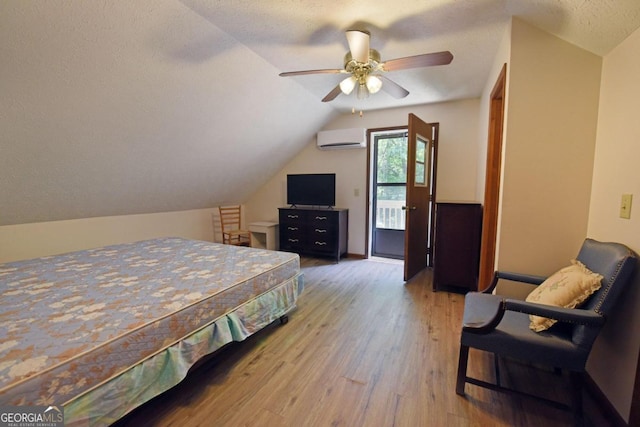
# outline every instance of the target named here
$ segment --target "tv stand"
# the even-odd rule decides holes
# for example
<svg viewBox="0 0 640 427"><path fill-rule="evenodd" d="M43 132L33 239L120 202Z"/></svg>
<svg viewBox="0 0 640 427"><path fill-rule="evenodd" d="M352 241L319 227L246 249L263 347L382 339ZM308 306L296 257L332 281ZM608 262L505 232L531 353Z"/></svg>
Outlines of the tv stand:
<svg viewBox="0 0 640 427"><path fill-rule="evenodd" d="M280 250L315 256L332 256L339 262L340 257L347 253L348 233L348 209L332 208L293 207L279 209L279 220Z"/></svg>

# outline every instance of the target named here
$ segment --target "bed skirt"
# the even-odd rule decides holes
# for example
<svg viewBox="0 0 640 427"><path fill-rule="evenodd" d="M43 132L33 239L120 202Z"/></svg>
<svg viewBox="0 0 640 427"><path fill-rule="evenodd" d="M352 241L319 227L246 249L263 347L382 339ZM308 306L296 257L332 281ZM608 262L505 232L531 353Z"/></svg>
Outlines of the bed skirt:
<svg viewBox="0 0 640 427"><path fill-rule="evenodd" d="M176 385L186 377L189 370L199 359L214 352L229 343L241 341L293 310L298 296L302 293L304 286L303 275L299 274L219 318L180 341L155 354L114 378L92 389L64 404L65 426L106 426L115 422L139 406Z"/></svg>

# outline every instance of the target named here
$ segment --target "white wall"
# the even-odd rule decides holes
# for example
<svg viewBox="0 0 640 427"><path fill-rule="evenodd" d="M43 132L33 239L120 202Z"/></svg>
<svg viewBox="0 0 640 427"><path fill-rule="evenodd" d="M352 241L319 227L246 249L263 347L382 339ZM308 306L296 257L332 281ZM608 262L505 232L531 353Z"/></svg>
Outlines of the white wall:
<svg viewBox="0 0 640 427"><path fill-rule="evenodd" d="M588 235L599 240L621 242L640 253L640 169L637 164L640 157L640 120L638 116L640 105L640 32L639 29L604 58L593 179L588 226ZM588 364L588 371L612 402L620 414L628 420L632 398L633 385L640 346L640 279L637 272L635 281L623 298L615 315L610 318L598 340ZM618 218L621 194L631 193L635 198L630 220Z"/></svg>
<svg viewBox="0 0 640 427"><path fill-rule="evenodd" d="M357 115L343 114L325 126L324 130L344 128L364 127L368 129L397 126L408 126L408 113L414 113L424 121L440 123L439 132L439 146L437 196L438 200L475 200L478 150L477 131L479 108L479 98L459 101L385 110L365 111L362 118ZM317 150L315 139L310 141L307 147L282 170L263 185L246 203L248 221L277 220L278 214L277 208L286 205L286 174L291 173L336 173L336 207L349 208L349 236L348 253L361 255L365 254L366 225L366 185L367 179L366 150L358 149L323 151Z"/></svg>
<svg viewBox="0 0 640 427"><path fill-rule="evenodd" d="M498 245L500 253L497 262L499 269L525 272L544 275L550 274L567 263L577 252L582 241L586 236L594 156L601 67L601 58L514 18L512 24L506 128L503 151L503 181Z"/></svg>
<svg viewBox="0 0 640 427"><path fill-rule="evenodd" d="M218 209L201 209L195 210L163 213L102 217L14 225L0 226L0 263L62 253L113 244L130 242L158 237L173 236L201 240L214 241L214 235L212 215Z"/></svg>

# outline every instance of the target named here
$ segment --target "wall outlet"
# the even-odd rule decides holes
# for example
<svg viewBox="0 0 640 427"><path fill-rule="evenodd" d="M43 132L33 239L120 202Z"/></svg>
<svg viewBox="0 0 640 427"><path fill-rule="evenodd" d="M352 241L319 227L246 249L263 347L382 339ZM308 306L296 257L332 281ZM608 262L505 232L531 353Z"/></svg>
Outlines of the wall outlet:
<svg viewBox="0 0 640 427"><path fill-rule="evenodd" d="M620 208L620 218L629 219L630 219L631 208L632 202L632 194L623 194L622 196Z"/></svg>

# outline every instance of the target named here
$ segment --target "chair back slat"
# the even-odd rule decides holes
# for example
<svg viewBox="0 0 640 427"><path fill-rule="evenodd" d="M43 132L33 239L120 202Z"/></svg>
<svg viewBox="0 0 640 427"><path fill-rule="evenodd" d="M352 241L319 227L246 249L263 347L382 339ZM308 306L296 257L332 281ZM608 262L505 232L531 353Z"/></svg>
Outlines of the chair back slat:
<svg viewBox="0 0 640 427"><path fill-rule="evenodd" d="M241 217L241 206L228 206L219 208L220 216L222 227L223 232L231 231L240 229Z"/></svg>

